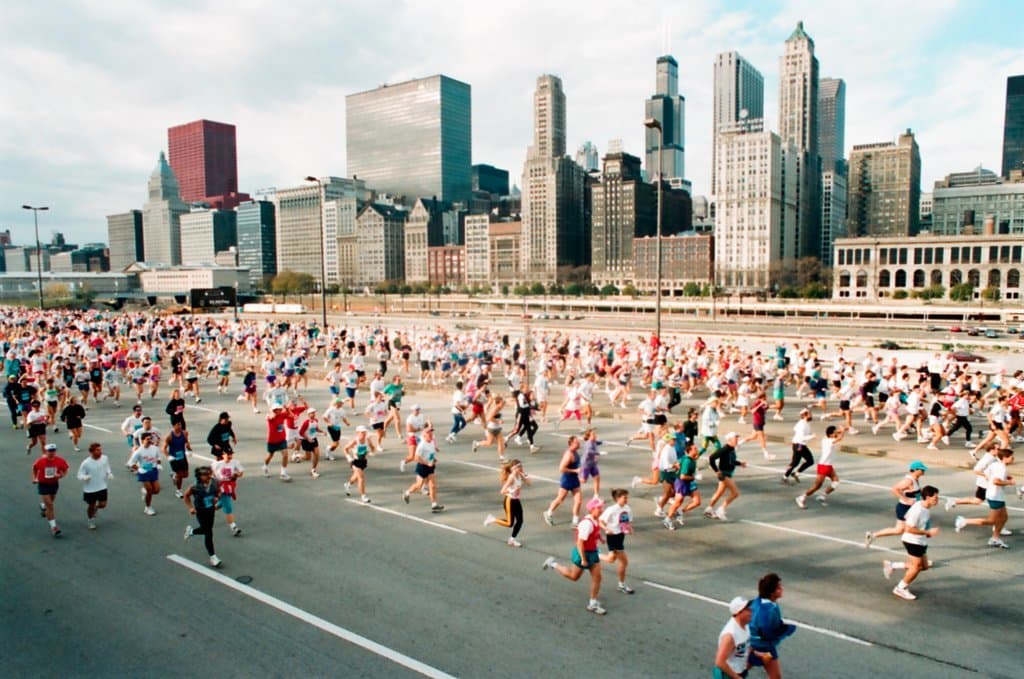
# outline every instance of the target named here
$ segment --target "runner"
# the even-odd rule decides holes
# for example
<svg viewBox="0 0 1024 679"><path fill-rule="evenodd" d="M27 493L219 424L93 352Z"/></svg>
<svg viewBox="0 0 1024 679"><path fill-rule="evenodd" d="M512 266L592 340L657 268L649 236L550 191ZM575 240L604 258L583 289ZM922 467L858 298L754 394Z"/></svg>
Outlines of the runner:
<svg viewBox="0 0 1024 679"><path fill-rule="evenodd" d="M591 578L590 596L587 610L598 615L605 615L607 611L601 605L599 598L602 577L601 568L601 559L597 544L601 539L599 518L604 508L604 502L599 498L592 498L587 504L587 514L577 525L575 531L576 535L575 542L571 555L571 566L560 565L553 556L549 556L542 565L543 570L553 569L569 580L577 581L585 571L589 571Z"/></svg>
<svg viewBox="0 0 1024 679"><path fill-rule="evenodd" d="M904 523L905 527L902 540L909 557L907 562L894 562L887 560L883 562L883 573L888 580L894 570L906 570L905 575L892 591L895 596L907 600L913 600L917 598L908 588L920 572L930 569L933 563L926 557L927 547L927 539L936 536L939 529L930 525L930 509L939 502L939 490L933 486L926 486L920 490L920 497L906 513Z"/></svg>
<svg viewBox="0 0 1024 679"><path fill-rule="evenodd" d="M713 679L739 679L747 676L751 653L749 641L750 636L748 626L752 616L751 601L738 595L729 602L730 619L720 632L713 673Z"/></svg>
<svg viewBox="0 0 1024 679"><path fill-rule="evenodd" d="M142 485L141 490L144 502L144 514L152 516L157 513L151 508L152 498L160 492L159 473L162 459L160 449L157 445L157 436L152 434L142 436L140 445L132 454L129 460L129 468L137 474L137 479Z"/></svg>
<svg viewBox="0 0 1024 679"><path fill-rule="evenodd" d="M434 430L431 425L423 430L421 439L416 449L415 461L417 479L403 494L403 501L408 505L411 493L419 490L426 485L430 499L432 513L438 513L444 510L444 506L436 502L436 469L438 449L433 437Z"/></svg>
<svg viewBox="0 0 1024 679"><path fill-rule="evenodd" d="M626 584L626 573L628 565L628 558L624 546L625 537L633 532L631 520L631 509L628 504L629 496L628 490L615 488L611 492L613 503L602 512L599 518L600 527L606 532L608 552L600 556L602 561L616 564L618 577L617 590L625 594L633 594L635 590Z"/></svg>
<svg viewBox="0 0 1024 679"><path fill-rule="evenodd" d="M188 540L194 535L203 535L205 547L208 554L210 565L216 568L222 567L222 562L215 553L213 535L213 527L220 496L219 486L212 478L212 469L207 466L200 466L195 471L195 483L186 490L183 498L186 507L191 515L196 517L199 526L187 525L184 532L184 540Z"/></svg>
<svg viewBox="0 0 1024 679"><path fill-rule="evenodd" d="M579 452L580 446L579 440L575 435L571 435L568 440L566 450L563 454L559 467L560 476L559 489L556 496L549 506L543 513L544 520L550 526L554 526L553 512L559 507L569 494L573 496L572 509L572 525L576 526L579 522L579 516L582 503L582 497L580 485L580 473L581 457Z"/></svg>
<svg viewBox="0 0 1024 679"><path fill-rule="evenodd" d="M286 422L289 416L283 404L274 404L270 413L266 416L267 428L267 453L262 466L262 470L265 477L269 477L269 465L275 453L280 453L280 480L285 481L292 481L287 472L287 463L288 465Z"/></svg>
<svg viewBox="0 0 1024 679"><path fill-rule="evenodd" d="M348 481L344 483L345 494L351 496L351 486L356 483L363 503L370 503L370 499L366 493L365 486L365 472L368 461L367 457L370 449L367 435L369 430L363 425L356 427L356 435L343 449L346 458L349 462L352 472Z"/></svg>
<svg viewBox="0 0 1024 679"><path fill-rule="evenodd" d="M736 458L736 448L738 440L738 434L731 432L725 436L726 444L709 457L709 464L716 473L719 481L716 490L704 512L704 516L708 518L716 518L722 521L727 521L726 508L740 496L740 492L732 477L737 466L746 467L747 463ZM725 492L729 491L729 495L721 506L716 509L715 505Z"/></svg>
<svg viewBox="0 0 1024 679"><path fill-rule="evenodd" d="M468 401L463 391L463 381L457 381L451 399L451 411L453 423L450 432L446 437L446 441L451 444L455 443L458 435L466 426L465 412L468 406Z"/></svg>
<svg viewBox="0 0 1024 679"><path fill-rule="evenodd" d="M600 471L598 463L599 457L604 454L598 449L602 442L598 440L596 431L591 428L583 433L581 473L580 472L581 485L592 479L594 488L593 497L600 497ZM531 445L531 453L535 447Z"/></svg>
<svg viewBox="0 0 1024 679"><path fill-rule="evenodd" d="M405 424L406 436L407 454L400 463L400 471L404 472L407 464L415 460L416 450L419 444L423 430L429 426L433 427L422 413L421 405L416 404L412 406L412 412L407 416Z"/></svg>
<svg viewBox="0 0 1024 679"><path fill-rule="evenodd" d="M317 410L314 408L308 408L305 412L306 416L299 427L300 446L305 460L312 460L311 475L314 480L320 477L318 466L320 457L318 435L319 422L317 416Z"/></svg>
<svg viewBox="0 0 1024 679"><path fill-rule="evenodd" d="M832 462L836 448L846 432L846 427L830 426L826 428L825 437L822 441L820 458L817 465L815 482L808 490L796 497L796 504L802 509L806 509L806 500L814 495L822 486L826 478L830 480L830 485L823 495L815 496L822 506L827 506L827 496L834 492L839 484L839 479Z"/></svg>
<svg viewBox="0 0 1024 679"><path fill-rule="evenodd" d="M522 528L524 521L524 515L521 500L522 486L531 484L531 480L523 469L522 464L518 459L512 459L502 465L500 474L501 482L500 493L505 496L504 502L505 518L499 519L489 513L484 520L484 526L495 524L504 527L511 527L512 531L507 541L507 545L518 548L523 546L517 538Z"/></svg>
<svg viewBox="0 0 1024 679"><path fill-rule="evenodd" d="M68 463L61 457L56 455L57 446L53 443L45 445L43 454L35 461L32 467L32 483L37 486L37 492L40 499L40 513L48 522L52 536L59 537L62 531L56 523L54 502L59 489L59 481L68 473Z"/></svg>
<svg viewBox="0 0 1024 679"><path fill-rule="evenodd" d="M1008 513L1005 502L1004 486L1014 486L1014 478L1007 473L1007 466L1014 462L1014 452L1009 449L1000 449L996 454L996 459L985 468L986 489L985 498L990 510L988 517L983 519L977 518L967 519L962 516L957 516L955 522L955 530L959 534L966 525L992 526L991 536L987 543L988 546L1004 549L1010 548L1000 537L1008 519Z"/></svg>
<svg viewBox="0 0 1024 679"><path fill-rule="evenodd" d="M662 521L663 525L669 530L676 530L672 520L677 514L676 523L680 526L685 525L685 514L698 508L702 500L695 478L696 472L696 464L699 457L699 451L695 443L687 442L686 453L680 460L680 467L678 477L674 485L675 495ZM691 501L683 508L683 503L688 496Z"/></svg>
<svg viewBox="0 0 1024 679"><path fill-rule="evenodd" d="M172 427L172 429L163 441L162 451L169 461L169 466L174 475L173 480L175 487L175 498L183 498L182 481L188 476L189 470L188 459L192 451L188 432L184 429L181 421L176 421Z"/></svg>
<svg viewBox="0 0 1024 679"><path fill-rule="evenodd" d="M108 457L102 453L102 447L100 443L91 443L88 448L89 456L84 459L78 469L77 478L83 482L83 499L87 506L88 529L96 530L95 520L98 510L106 508L108 501L108 481L113 478Z"/></svg>
<svg viewBox="0 0 1024 679"><path fill-rule="evenodd" d="M45 450L47 444L46 437L46 429L50 421L49 417L45 411L41 410L41 403L37 400L32 400L30 404L30 408L24 415L24 426L26 430L29 441L26 447L26 454L30 454L33 447L38 443L41 450Z"/></svg>
<svg viewBox="0 0 1024 679"><path fill-rule="evenodd" d="M217 460L221 460L224 454L233 449L233 446L237 444L237 438L234 432L229 413L225 411L218 414L218 421L210 430L206 439L211 448L211 455Z"/></svg>
<svg viewBox="0 0 1024 679"><path fill-rule="evenodd" d="M334 397L330 405L324 412L323 417L331 443L325 455L327 461L332 461L335 459L333 452L339 447L342 430L342 423L346 426L351 426L342 407L342 399L339 397Z"/></svg>
<svg viewBox="0 0 1024 679"><path fill-rule="evenodd" d="M217 482L220 495L220 507L224 513L233 536L237 537L241 535L242 531L237 525L234 514L234 502L237 498L237 482L244 474L244 469L241 463L234 459L234 450L230 447L224 449L222 453L223 457L215 461L212 466L214 478Z"/></svg>
<svg viewBox="0 0 1024 679"><path fill-rule="evenodd" d="M60 414L60 420L65 423L69 437L72 441L75 452L79 452L79 442L81 438L83 430L83 421L86 416L86 412L83 406L77 402L77 397L71 396L68 404L63 409Z"/></svg>
<svg viewBox="0 0 1024 679"><path fill-rule="evenodd" d="M799 483L799 473L802 473L814 463L813 455L806 444L816 436L811 432L810 424L812 417L811 411L805 408L800 413L798 421L794 424L792 440L792 454L790 462L782 476L782 483Z"/></svg>
<svg viewBox="0 0 1024 679"><path fill-rule="evenodd" d="M907 512L920 497L920 478L928 470L923 462L915 460L910 465L908 473L892 487L891 492L897 497L896 516L897 521L894 527L873 532L869 531L865 534L865 548L869 547L876 538L888 536L903 535L905 531L905 517Z"/></svg>
<svg viewBox="0 0 1024 679"><path fill-rule="evenodd" d="M768 677L772 679L782 679L782 670L777 646L796 631L795 625L784 622L777 600L783 596L783 588L780 577L775 573L768 573L758 581L758 597L751 604L752 615L749 625L751 652L750 667L763 666Z"/></svg>

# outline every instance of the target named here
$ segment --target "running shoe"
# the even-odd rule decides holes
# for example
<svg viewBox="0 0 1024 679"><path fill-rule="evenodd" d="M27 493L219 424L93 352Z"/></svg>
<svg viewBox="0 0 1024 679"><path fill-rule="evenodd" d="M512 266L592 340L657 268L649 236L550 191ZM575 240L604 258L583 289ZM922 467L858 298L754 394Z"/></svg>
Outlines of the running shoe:
<svg viewBox="0 0 1024 679"><path fill-rule="evenodd" d="M45 518L46 511L45 509L45 505L42 503L40 503L40 513L41 517Z"/></svg>
<svg viewBox="0 0 1024 679"><path fill-rule="evenodd" d="M662 519L662 523L668 530L672 531L676 530L675 525L670 518L666 517Z"/></svg>
<svg viewBox="0 0 1024 679"><path fill-rule="evenodd" d="M410 500L410 495L408 491L404 491L402 495L403 500L405 504L409 504Z"/></svg>
<svg viewBox="0 0 1024 679"><path fill-rule="evenodd" d="M957 516L955 520L955 532L959 534L967 523L967 520L962 516Z"/></svg>
<svg viewBox="0 0 1024 679"><path fill-rule="evenodd" d="M184 493L179 489L176 489L174 493L174 494L176 498L181 499L184 497Z"/></svg>
<svg viewBox="0 0 1024 679"><path fill-rule="evenodd" d="M436 504L431 506L431 512L434 513L438 513L442 512L445 508L444 505Z"/></svg>
<svg viewBox="0 0 1024 679"><path fill-rule="evenodd" d="M766 461L773 461L775 460L777 456L768 452L766 449L762 449L762 453L765 460Z"/></svg>
<svg viewBox="0 0 1024 679"><path fill-rule="evenodd" d="M795 498L795 501L798 507L802 509L806 509L806 496L802 494Z"/></svg>
<svg viewBox="0 0 1024 679"><path fill-rule="evenodd" d="M550 526L554 526L555 524L553 517L550 511L544 509L543 513L543 517L546 524Z"/></svg>
<svg viewBox="0 0 1024 679"><path fill-rule="evenodd" d="M286 472L282 471L279 476L280 480L285 482L289 482L292 480L290 476Z"/></svg>
<svg viewBox="0 0 1024 679"><path fill-rule="evenodd" d="M507 539L507 544L512 547L518 548L522 547L522 543L515 538L511 537Z"/></svg>
<svg viewBox="0 0 1024 679"><path fill-rule="evenodd" d="M542 565L542 570L547 570L554 567L556 564L556 559L554 556L550 556L545 559Z"/></svg>
<svg viewBox="0 0 1024 679"><path fill-rule="evenodd" d="M153 516L157 513L150 506L146 506L144 509L144 514L148 516Z"/></svg>
<svg viewBox="0 0 1024 679"><path fill-rule="evenodd" d="M634 476L631 483L631 488L635 489L636 488L641 484L643 480L642 477L638 476Z"/></svg>
<svg viewBox="0 0 1024 679"><path fill-rule="evenodd" d="M184 540L187 541L192 537L194 533L194 529L192 525L187 525L184 530Z"/></svg>
<svg viewBox="0 0 1024 679"><path fill-rule="evenodd" d="M145 497L146 495L146 490L145 486L140 486L140 493L142 497Z"/></svg>
<svg viewBox="0 0 1024 679"><path fill-rule="evenodd" d="M948 435L944 435L940 438L944 444L948 446L950 445L950 440Z"/></svg>
<svg viewBox="0 0 1024 679"><path fill-rule="evenodd" d="M797 472L796 473L795 471L790 473L790 478L792 479L795 484L799 484L800 482L799 476Z"/></svg>
<svg viewBox="0 0 1024 679"><path fill-rule="evenodd" d="M916 599L917 597L906 588L898 585L891 591L894 595L905 600L911 601Z"/></svg>
<svg viewBox="0 0 1024 679"><path fill-rule="evenodd" d="M956 505L956 500L953 498L947 498L944 504L944 508L947 512L952 510Z"/></svg>
<svg viewBox="0 0 1024 679"><path fill-rule="evenodd" d="M1004 549L1008 549L1010 548L1008 544L1001 540L996 538L992 538L987 541L987 546Z"/></svg>
<svg viewBox="0 0 1024 679"><path fill-rule="evenodd" d="M349 482L345 482L343 485L346 496L351 496L351 485Z"/></svg>
<svg viewBox="0 0 1024 679"><path fill-rule="evenodd" d="M576 528L578 526L579 522L579 518L575 516L572 517L571 526L572 528Z"/></svg>
<svg viewBox="0 0 1024 679"><path fill-rule="evenodd" d="M873 533L869 531L865 533L864 544L865 549L869 548L875 539Z"/></svg>
<svg viewBox="0 0 1024 679"><path fill-rule="evenodd" d="M517 445L522 446L523 444L523 440L521 436L516 436L514 440Z"/></svg>
<svg viewBox="0 0 1024 679"><path fill-rule="evenodd" d="M222 561L215 555L211 555L209 558L209 562L212 567L219 568L222 566Z"/></svg>
<svg viewBox="0 0 1024 679"><path fill-rule="evenodd" d="M320 473L316 470L311 470L311 475L313 479L317 479L320 478Z"/></svg>
<svg viewBox="0 0 1024 679"><path fill-rule="evenodd" d="M533 454L537 453L540 449L540 447L536 445L530 445L529 451L532 455Z"/></svg>
<svg viewBox="0 0 1024 679"><path fill-rule="evenodd" d="M728 520L726 512L724 507L719 507L715 512L715 517L719 520L724 522Z"/></svg>
<svg viewBox="0 0 1024 679"><path fill-rule="evenodd" d="M429 495L429 487L425 485L423 486L422 486L420 490L420 494L425 496Z"/></svg>
<svg viewBox="0 0 1024 679"><path fill-rule="evenodd" d="M661 506L656 503L656 506L654 512L654 516L658 518L665 518L665 513Z"/></svg>
<svg viewBox="0 0 1024 679"><path fill-rule="evenodd" d="M626 594L634 594L635 590L624 583L619 583L617 587L617 591Z"/></svg>
<svg viewBox="0 0 1024 679"><path fill-rule="evenodd" d="M973 459L972 460L976 461L978 460L978 456L976 452L972 449L972 450L968 451L969 456Z"/></svg>
<svg viewBox="0 0 1024 679"><path fill-rule="evenodd" d="M686 525L685 524L685 520L682 514L680 514L676 519L676 524L681 527Z"/></svg>
<svg viewBox="0 0 1024 679"><path fill-rule="evenodd" d="M93 520L89 520L87 526L89 530L96 530L97 527L95 522Z"/></svg>
<svg viewBox="0 0 1024 679"><path fill-rule="evenodd" d="M400 461L399 468L400 472L404 473L406 470L406 461L403 459L404 460Z"/></svg>
<svg viewBox="0 0 1024 679"><path fill-rule="evenodd" d="M479 441L473 441L472 446L472 452L477 452L479 447L480 443Z"/></svg>
<svg viewBox="0 0 1024 679"><path fill-rule="evenodd" d="M899 432L896 432L892 434L892 438L896 441L900 441L904 439L906 435Z"/></svg>
<svg viewBox="0 0 1024 679"><path fill-rule="evenodd" d="M973 443L970 441L965 441L964 446L964 447L973 449L975 447Z"/></svg>
<svg viewBox="0 0 1024 679"><path fill-rule="evenodd" d="M600 604L600 603L595 601L587 605L587 611L594 613L598 615L605 615L607 611Z"/></svg>
<svg viewBox="0 0 1024 679"><path fill-rule="evenodd" d="M826 496L822 494L823 495L816 495L816 499L820 505L824 507L828 506L827 498Z"/></svg>
<svg viewBox="0 0 1024 679"><path fill-rule="evenodd" d="M876 424L871 427L873 435L877 435L880 427L880 425Z"/></svg>
<svg viewBox="0 0 1024 679"><path fill-rule="evenodd" d="M715 518L715 513L713 508L709 506L704 510L703 515L706 518L712 519Z"/></svg>
<svg viewBox="0 0 1024 679"><path fill-rule="evenodd" d="M892 560L884 560L882 568L885 579L890 579L893 571Z"/></svg>
<svg viewBox="0 0 1024 679"><path fill-rule="evenodd" d="M237 537L241 536L242 532L243 532L241 528L236 525L236 526L232 527L231 530L233 537Z"/></svg>
<svg viewBox="0 0 1024 679"><path fill-rule="evenodd" d="M262 470L263 474L265 477L269 477L269 468L267 464L263 464L262 466Z"/></svg>
<svg viewBox="0 0 1024 679"><path fill-rule="evenodd" d="M369 504L371 503L371 499L366 495L362 495L361 498L361 502L365 504Z"/></svg>
<svg viewBox="0 0 1024 679"><path fill-rule="evenodd" d="M1019 500L1024 500L1024 485L1017 487L1016 492Z"/></svg>
<svg viewBox="0 0 1024 679"><path fill-rule="evenodd" d="M483 522L483 526L487 527L495 523L497 519L494 515L488 513Z"/></svg>
<svg viewBox="0 0 1024 679"><path fill-rule="evenodd" d="M1009 529L1005 528L1003 528L1000 532L1001 537L1002 536L1009 536L1013 535L1013 531Z"/></svg>
<svg viewBox="0 0 1024 679"><path fill-rule="evenodd" d="M54 538L61 536L62 532L59 526L55 525L50 529L52 534Z"/></svg>
<svg viewBox="0 0 1024 679"><path fill-rule="evenodd" d="M332 453L328 452L324 458L328 461L334 461L337 459L336 458Z"/></svg>

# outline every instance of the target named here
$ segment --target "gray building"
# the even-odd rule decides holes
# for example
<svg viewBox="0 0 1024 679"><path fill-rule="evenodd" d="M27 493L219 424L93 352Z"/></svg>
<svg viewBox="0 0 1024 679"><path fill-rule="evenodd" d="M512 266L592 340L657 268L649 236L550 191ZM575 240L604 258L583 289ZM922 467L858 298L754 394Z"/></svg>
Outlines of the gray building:
<svg viewBox="0 0 1024 679"><path fill-rule="evenodd" d="M360 212L357 218L357 232L358 264L355 278L358 285L370 286L388 282L400 282L404 276L404 229L407 213L393 206L377 204L368 204Z"/></svg>
<svg viewBox="0 0 1024 679"><path fill-rule="evenodd" d="M1002 157L1002 176L1009 178L1012 170L1018 170L1024 172L1024 75L1015 75L1007 78Z"/></svg>
<svg viewBox="0 0 1024 679"><path fill-rule="evenodd" d="M718 54L713 69L714 83L713 118L712 194L718 194L717 173L718 164L716 157L718 131L724 127L730 128L742 119L764 119L764 82L762 74L737 52L731 51Z"/></svg>
<svg viewBox="0 0 1024 679"><path fill-rule="evenodd" d="M849 164L847 233L849 237L868 236L912 236L917 234L919 226L921 160L917 143L911 130L907 129L899 138L897 143L887 142L853 146Z"/></svg>
<svg viewBox="0 0 1024 679"><path fill-rule="evenodd" d="M248 269L251 284L254 288L265 289L265 281L277 274L276 241L276 227L274 203L263 200L256 200L240 204L236 209L236 222L238 246L238 263L240 267Z"/></svg>
<svg viewBox="0 0 1024 679"><path fill-rule="evenodd" d="M429 281L428 268L428 249L445 245L443 214L449 206L437 200L420 198L409 212L404 224L404 281L409 282L425 282Z"/></svg>
<svg viewBox="0 0 1024 679"><path fill-rule="evenodd" d="M144 260L144 241L142 212L138 210L132 210L128 212L107 216L109 251L111 270L119 272L132 263Z"/></svg>
<svg viewBox="0 0 1024 679"><path fill-rule="evenodd" d="M578 147L575 158L575 162L583 168L588 173L599 171L600 167L600 159L597 146L591 141L587 140Z"/></svg>
<svg viewBox="0 0 1024 679"><path fill-rule="evenodd" d="M656 84L655 93L645 103L645 118L652 118L658 120L662 127L662 151L660 166L657 158L659 146L659 135L657 130L645 127L645 158L644 165L649 179L653 180L659 172L662 178L684 178L685 174L685 118L685 100L678 92L678 62L670 55L663 55L656 60Z"/></svg>
<svg viewBox="0 0 1024 679"><path fill-rule="evenodd" d="M190 211L188 205L181 200L177 180L166 159L165 153L161 152L148 184L149 199L143 209L143 235L145 262L152 264L176 265L181 264L180 216Z"/></svg>
<svg viewBox="0 0 1024 679"><path fill-rule="evenodd" d="M468 202L472 196L471 153L471 86L442 74L390 85L346 96L347 173L364 181L373 189L412 200L421 197L436 197L443 200Z"/></svg>
<svg viewBox="0 0 1024 679"><path fill-rule="evenodd" d="M822 78L819 83L818 94L818 124L817 143L822 169L820 186L821 206L821 237L820 256L823 266L831 266L833 251L832 242L836 238L845 236L848 185L844 146L845 140L845 81L835 78Z"/></svg>
<svg viewBox="0 0 1024 679"><path fill-rule="evenodd" d="M213 264L217 254L237 246L237 238L236 215L235 211L213 210L202 208L194 208L189 213L183 214L179 217L181 232L181 259L183 265Z"/></svg>
<svg viewBox="0 0 1024 679"><path fill-rule="evenodd" d="M1024 182L1004 182L1003 178L991 171L979 167L970 172L954 173L935 183L932 195L931 220L931 232L936 235L979 235L989 232L995 235L1024 234Z"/></svg>
<svg viewBox="0 0 1024 679"><path fill-rule="evenodd" d="M472 174L472 188L474 192L479 191L483 191L498 197L509 195L509 171L484 164L477 164L472 166L471 170Z"/></svg>

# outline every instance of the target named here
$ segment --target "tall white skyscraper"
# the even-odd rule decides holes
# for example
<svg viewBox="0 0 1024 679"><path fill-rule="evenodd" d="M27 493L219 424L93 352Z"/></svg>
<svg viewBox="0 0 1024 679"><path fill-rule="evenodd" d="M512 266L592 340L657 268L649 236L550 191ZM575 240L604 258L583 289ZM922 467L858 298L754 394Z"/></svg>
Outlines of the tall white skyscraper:
<svg viewBox="0 0 1024 679"><path fill-rule="evenodd" d="M145 261L152 264L176 265L181 264L180 216L189 211L188 206L181 200L178 182L162 151L148 182L148 200L143 209L143 237Z"/></svg>
<svg viewBox="0 0 1024 679"><path fill-rule="evenodd" d="M659 121L662 126L662 154L660 168L662 178L684 178L685 174L684 156L685 146L685 99L678 94L678 64L672 56L666 55L658 58L656 64L656 90L654 95L645 101L645 118L653 118ZM657 158L659 143L657 130L645 128L645 168L648 178L653 180L659 171L659 166Z"/></svg>
<svg viewBox="0 0 1024 679"><path fill-rule="evenodd" d="M764 82L762 74L736 51L718 53L714 66L713 124L712 139L716 139L720 127L732 125L742 119L764 119ZM713 146L711 193L717 194L717 164L716 160L717 142Z"/></svg>
<svg viewBox="0 0 1024 679"><path fill-rule="evenodd" d="M555 281L559 267L574 267L584 264L589 254L589 241L584 222L584 170L565 154L566 106L560 78L551 74L538 77L534 101L534 142L528 151L522 177L522 234L521 257L523 275L531 280Z"/></svg>

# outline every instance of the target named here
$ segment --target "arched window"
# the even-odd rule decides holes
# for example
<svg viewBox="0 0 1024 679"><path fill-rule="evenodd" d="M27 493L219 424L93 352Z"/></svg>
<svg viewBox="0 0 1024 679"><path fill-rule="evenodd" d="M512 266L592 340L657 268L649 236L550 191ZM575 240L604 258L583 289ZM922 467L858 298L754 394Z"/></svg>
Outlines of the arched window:
<svg viewBox="0 0 1024 679"><path fill-rule="evenodd" d="M902 269L898 269L895 273L895 281L894 286L899 289L906 288L907 284L907 276L906 271Z"/></svg>
<svg viewBox="0 0 1024 679"><path fill-rule="evenodd" d="M972 287L976 288L980 287L980 280L981 278L980 271L976 269L973 269L968 272L968 276L967 281Z"/></svg>
<svg viewBox="0 0 1024 679"><path fill-rule="evenodd" d="M913 288L923 288L925 285L925 271L920 269L914 271L913 276Z"/></svg>
<svg viewBox="0 0 1024 679"><path fill-rule="evenodd" d="M868 276L866 272L862 270L857 272L856 279L856 288L866 288L868 283Z"/></svg>
<svg viewBox="0 0 1024 679"><path fill-rule="evenodd" d="M879 272L879 277L878 284L879 288L886 288L890 287L891 283L891 275L889 270L884 269Z"/></svg>
<svg viewBox="0 0 1024 679"><path fill-rule="evenodd" d="M1021 273L1019 269L1010 269L1007 273L1007 288L1019 288L1021 279Z"/></svg>
<svg viewBox="0 0 1024 679"><path fill-rule="evenodd" d="M950 287L954 287L963 283L963 275L961 270L957 269L953 269L950 273Z"/></svg>
<svg viewBox="0 0 1024 679"><path fill-rule="evenodd" d="M851 274L847 271L841 271L839 278L839 286L842 288L849 287L851 284Z"/></svg>
<svg viewBox="0 0 1024 679"><path fill-rule="evenodd" d="M943 280L942 271L938 269L931 271L931 285L942 285Z"/></svg>
<svg viewBox="0 0 1024 679"><path fill-rule="evenodd" d="M1000 270L996 269L989 270L988 283L988 287L1000 287L1001 281L1001 274Z"/></svg>

